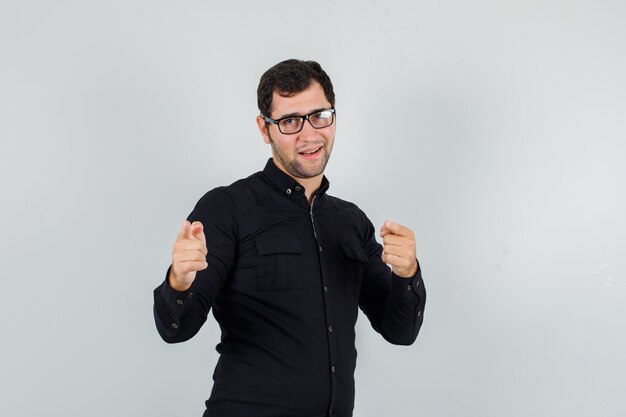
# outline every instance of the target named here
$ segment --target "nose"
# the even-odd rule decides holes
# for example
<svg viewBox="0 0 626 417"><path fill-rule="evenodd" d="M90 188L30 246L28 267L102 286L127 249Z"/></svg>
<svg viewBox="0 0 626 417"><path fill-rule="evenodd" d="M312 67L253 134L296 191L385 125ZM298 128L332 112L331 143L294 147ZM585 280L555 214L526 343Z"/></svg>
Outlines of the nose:
<svg viewBox="0 0 626 417"><path fill-rule="evenodd" d="M317 135L317 134L316 130L311 123L309 118L308 118L304 121L303 126L300 134L303 138L310 139L314 139Z"/></svg>

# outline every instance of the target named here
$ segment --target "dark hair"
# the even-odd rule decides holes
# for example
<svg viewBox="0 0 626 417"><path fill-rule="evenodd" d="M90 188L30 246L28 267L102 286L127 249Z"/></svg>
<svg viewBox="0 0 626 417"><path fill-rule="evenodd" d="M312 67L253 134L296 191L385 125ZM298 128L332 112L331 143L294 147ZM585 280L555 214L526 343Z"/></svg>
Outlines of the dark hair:
<svg viewBox="0 0 626 417"><path fill-rule="evenodd" d="M273 94L275 91L282 96L287 97L303 91L309 87L312 81L316 81L322 86L325 96L333 108L335 104L335 96L331 80L326 73L316 61L306 61L294 59L290 59L279 63L267 70L261 77L257 91L257 100L259 109L262 115L267 116L271 115Z"/></svg>

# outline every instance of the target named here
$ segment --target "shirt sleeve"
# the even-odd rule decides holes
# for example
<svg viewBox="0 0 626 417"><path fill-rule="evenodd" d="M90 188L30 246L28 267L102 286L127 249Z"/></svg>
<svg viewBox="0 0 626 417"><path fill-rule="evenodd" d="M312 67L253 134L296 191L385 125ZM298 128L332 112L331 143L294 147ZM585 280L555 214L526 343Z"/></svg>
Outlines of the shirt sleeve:
<svg viewBox="0 0 626 417"><path fill-rule="evenodd" d="M203 196L187 218L190 222L200 221L203 225L207 248L206 260L208 265L206 269L197 272L196 277L189 289L181 292L172 288L167 280L171 266L167 270L164 282L154 290L154 305L153 310L157 329L163 340L169 343L174 343L186 341L195 335L203 325L212 306L231 270L234 263L237 244L237 227L235 206L229 195L221 188L216 188Z"/></svg>
<svg viewBox="0 0 626 417"><path fill-rule="evenodd" d="M421 266L418 261L418 270L413 277L405 278L397 276L381 259L383 248L375 239L375 230L371 221L360 211L364 234L363 248L370 262L365 267L362 287L359 302L360 307L367 317L373 328L385 338L390 343L400 345L410 345L415 341L422 325L426 298L426 292L422 279Z"/></svg>

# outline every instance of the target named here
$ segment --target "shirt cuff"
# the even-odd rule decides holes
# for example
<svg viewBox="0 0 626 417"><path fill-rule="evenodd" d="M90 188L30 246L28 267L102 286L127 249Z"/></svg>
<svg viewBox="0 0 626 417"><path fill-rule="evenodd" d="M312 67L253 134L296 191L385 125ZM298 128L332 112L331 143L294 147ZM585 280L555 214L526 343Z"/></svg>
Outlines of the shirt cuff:
<svg viewBox="0 0 626 417"><path fill-rule="evenodd" d="M171 264L166 273L164 282L161 287L161 294L166 305L171 314L172 317L178 320L186 313L189 308L194 297L194 295L191 288L184 291L178 291L170 286L168 278L171 268Z"/></svg>
<svg viewBox="0 0 626 417"><path fill-rule="evenodd" d="M391 290L394 298L405 300L415 300L420 298L420 286L422 286L421 268L418 262L418 269L413 277L401 277L392 272L392 286Z"/></svg>

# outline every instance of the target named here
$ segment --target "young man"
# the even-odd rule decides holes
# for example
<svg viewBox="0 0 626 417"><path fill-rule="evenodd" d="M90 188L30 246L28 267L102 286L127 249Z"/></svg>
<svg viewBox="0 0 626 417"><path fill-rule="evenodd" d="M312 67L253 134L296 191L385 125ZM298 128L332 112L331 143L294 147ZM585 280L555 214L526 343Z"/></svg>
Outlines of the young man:
<svg viewBox="0 0 626 417"><path fill-rule="evenodd" d="M163 284L154 290L154 312L158 332L167 343L186 341L198 332L211 308L222 332L221 341L216 347L220 355L213 377L214 384L204 417L291 417L352 416L354 402L355 324L359 307L365 313L373 328L392 344L407 345L414 343L421 325L426 296L416 255L413 231L389 220L379 230L385 247L375 241L375 229L364 213L355 205L327 194L329 183L323 173L331 153L335 135L335 98L330 78L315 61L287 60L271 68L262 76L257 93L260 113L256 121L264 141L271 145L272 155L263 170L225 187L218 187L204 195L184 223L174 245L172 262Z"/></svg>

